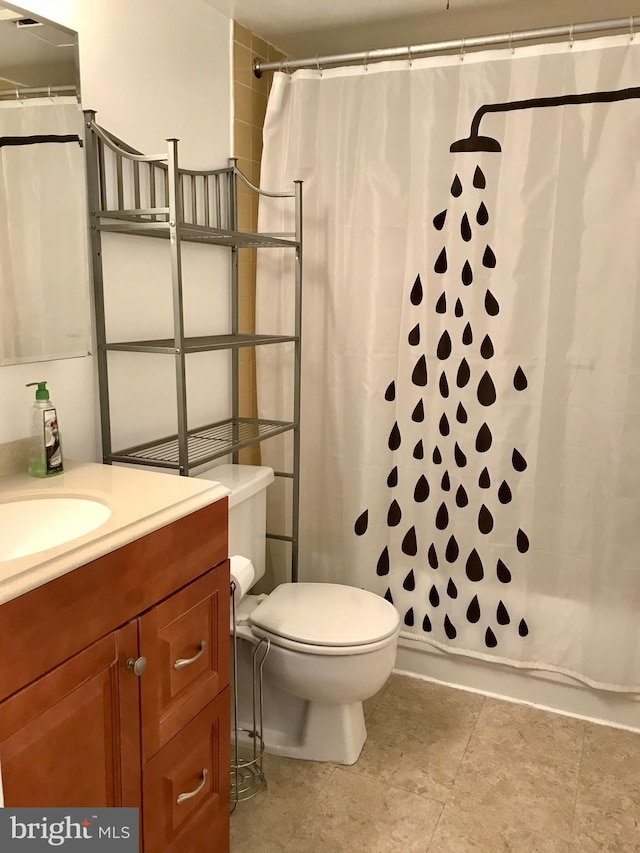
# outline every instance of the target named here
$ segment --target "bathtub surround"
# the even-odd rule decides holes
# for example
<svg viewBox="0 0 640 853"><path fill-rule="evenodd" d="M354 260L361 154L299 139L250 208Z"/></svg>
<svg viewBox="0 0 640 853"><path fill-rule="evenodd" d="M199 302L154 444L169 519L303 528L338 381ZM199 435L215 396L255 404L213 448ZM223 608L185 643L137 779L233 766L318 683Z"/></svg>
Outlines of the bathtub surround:
<svg viewBox="0 0 640 853"><path fill-rule="evenodd" d="M640 72L640 43L620 37L577 43L276 76L267 112L262 177L270 185L304 179L306 219L304 321L301 540L302 579L348 583L384 594L400 611L413 658L421 645L492 663L569 676L592 688L631 694L640 691L640 662L636 626L640 459L635 442L640 414L635 287L640 257L635 249L634 212L640 195L634 142L640 115L638 100L575 103L571 96L631 88ZM278 287L285 260L258 258L258 329L286 324L287 293ZM482 116L481 134L499 143L451 151L452 144L466 136L480 107L534 99L567 99L551 109L501 111ZM275 352L261 354L261 417L277 417L291 390L278 384L283 372ZM259 215L262 231L287 229L277 206L264 204ZM264 463L279 465L276 451Z"/></svg>

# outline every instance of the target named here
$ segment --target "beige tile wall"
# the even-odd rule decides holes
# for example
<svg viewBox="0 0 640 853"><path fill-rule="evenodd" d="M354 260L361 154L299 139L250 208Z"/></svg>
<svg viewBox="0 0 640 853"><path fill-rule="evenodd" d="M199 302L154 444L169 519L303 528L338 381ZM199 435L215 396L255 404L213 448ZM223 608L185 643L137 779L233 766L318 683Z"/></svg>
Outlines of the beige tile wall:
<svg viewBox="0 0 640 853"><path fill-rule="evenodd" d="M234 107L233 140L234 156L238 158L238 167L252 183L259 186L262 148L262 135L268 95L273 73L266 72L260 79L253 74L252 65L255 57L270 62L282 60L285 56L260 38L238 23L234 21L233 67ZM255 331L255 305L256 253L252 250L245 250L239 253L239 298L240 332L251 333ZM257 418L255 351L251 348L242 348L239 356L240 416ZM253 231L257 229L258 202L256 196L240 183L238 191L238 222L240 230ZM248 464L260 464L260 449L257 445L241 452L241 462Z"/></svg>

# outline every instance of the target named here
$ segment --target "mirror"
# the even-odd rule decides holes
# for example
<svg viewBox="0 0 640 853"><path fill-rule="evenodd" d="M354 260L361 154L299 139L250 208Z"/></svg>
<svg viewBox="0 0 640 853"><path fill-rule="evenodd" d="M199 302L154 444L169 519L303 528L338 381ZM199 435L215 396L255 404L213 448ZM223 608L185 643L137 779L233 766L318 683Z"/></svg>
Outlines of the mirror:
<svg viewBox="0 0 640 853"><path fill-rule="evenodd" d="M6 365L87 355L90 338L90 308L82 115L79 99L77 34L44 20L37 20L16 6L0 1L0 365Z"/></svg>

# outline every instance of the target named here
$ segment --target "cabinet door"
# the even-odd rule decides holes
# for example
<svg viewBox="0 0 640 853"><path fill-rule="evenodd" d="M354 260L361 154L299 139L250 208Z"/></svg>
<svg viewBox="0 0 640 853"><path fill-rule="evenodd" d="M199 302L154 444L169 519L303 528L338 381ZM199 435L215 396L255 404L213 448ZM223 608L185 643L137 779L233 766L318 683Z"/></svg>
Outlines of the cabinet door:
<svg viewBox="0 0 640 853"><path fill-rule="evenodd" d="M141 680L143 747L143 757L146 762L154 755L210 702L229 682L229 568L225 562L153 608L139 618L140 653L147 658L147 667Z"/></svg>
<svg viewBox="0 0 640 853"><path fill-rule="evenodd" d="M137 625L133 622L108 635L7 699L0 704L0 761L6 805L15 807L38 806L65 807L140 806L140 756L139 679L126 668L126 659L137 656Z"/></svg>
<svg viewBox="0 0 640 853"><path fill-rule="evenodd" d="M228 687L143 767L143 827L146 853L227 853L229 845L230 749L230 692Z"/></svg>

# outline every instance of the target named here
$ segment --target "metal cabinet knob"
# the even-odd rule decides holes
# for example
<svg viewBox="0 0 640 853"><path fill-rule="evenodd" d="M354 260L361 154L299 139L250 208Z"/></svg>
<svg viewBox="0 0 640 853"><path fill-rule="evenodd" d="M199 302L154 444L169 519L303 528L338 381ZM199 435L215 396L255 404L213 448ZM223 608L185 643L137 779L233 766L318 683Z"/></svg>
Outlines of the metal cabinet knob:
<svg viewBox="0 0 640 853"><path fill-rule="evenodd" d="M141 656L136 659L130 657L126 662L126 668L132 671L137 676L141 676L145 670L147 662L146 657Z"/></svg>

